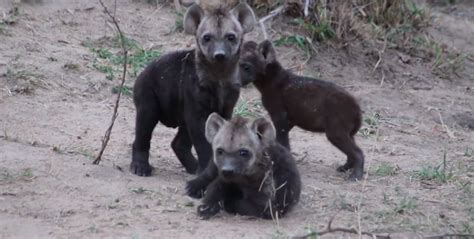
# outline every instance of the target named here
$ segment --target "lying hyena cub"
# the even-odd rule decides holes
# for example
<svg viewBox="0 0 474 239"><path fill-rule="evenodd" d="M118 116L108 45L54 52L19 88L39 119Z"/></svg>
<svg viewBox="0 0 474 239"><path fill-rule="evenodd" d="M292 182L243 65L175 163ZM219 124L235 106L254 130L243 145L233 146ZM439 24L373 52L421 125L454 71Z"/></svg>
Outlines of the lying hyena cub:
<svg viewBox="0 0 474 239"><path fill-rule="evenodd" d="M241 3L231 10L220 8L210 12L205 12L200 6L195 4L188 9L184 17L184 28L187 33L195 35L197 44L197 48L190 50L176 51L165 55L150 64L139 76L135 83L134 90L134 101L136 108L136 129L132 152L131 172L140 176L151 176L152 169L149 163L149 152L152 133L158 122L168 127L178 128L178 132L171 144L173 150L187 172L194 173L205 168L212 155L211 145L207 141L204 134L206 118L213 112L218 112L226 118L230 118L240 90L240 79L238 75L238 66L239 52L244 34L252 30L255 23L255 18L252 10L247 4ZM199 166L191 152L192 145L198 154Z"/></svg>
<svg viewBox="0 0 474 239"><path fill-rule="evenodd" d="M259 44L249 41L242 46L240 63L242 82L244 84L252 82L261 93L263 106L269 113L277 131L277 140L289 149L289 131L295 126L314 132L325 132L328 139L332 144L347 155L347 162L337 170L342 172L354 169L348 179L359 180L363 177L364 158L362 150L355 143L354 136L358 131L361 125L361 111L356 99L343 89L332 83L307 77L298 76L284 69L277 60L275 51L270 41L264 41Z"/></svg>
<svg viewBox="0 0 474 239"><path fill-rule="evenodd" d="M217 114L212 113L206 123L206 138L212 145L214 156L205 171L195 179L189 182L187 186L187 195L200 199L202 191L206 189L202 204L198 208L198 215L206 219L218 213L222 207L226 212L265 218L269 219L283 216L298 202L301 188L300 177L293 158L288 150L276 142L275 129L271 122L263 118L260 118L250 122L245 118L235 117L230 121L226 121Z"/></svg>

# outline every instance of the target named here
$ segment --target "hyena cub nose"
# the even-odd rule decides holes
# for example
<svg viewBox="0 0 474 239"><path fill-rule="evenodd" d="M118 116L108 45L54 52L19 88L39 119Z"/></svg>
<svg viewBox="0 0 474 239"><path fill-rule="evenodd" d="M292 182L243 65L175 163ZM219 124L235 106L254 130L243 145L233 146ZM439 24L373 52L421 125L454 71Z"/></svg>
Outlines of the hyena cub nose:
<svg viewBox="0 0 474 239"><path fill-rule="evenodd" d="M214 59L218 61L221 61L225 60L226 56L224 52L222 51L214 53Z"/></svg>
<svg viewBox="0 0 474 239"><path fill-rule="evenodd" d="M222 174L225 178L229 178L233 176L234 175L234 171L233 169L223 168L222 170Z"/></svg>
<svg viewBox="0 0 474 239"><path fill-rule="evenodd" d="M227 57L224 46L221 46L221 47L215 50L214 53L214 59L217 61L222 61L226 59Z"/></svg>

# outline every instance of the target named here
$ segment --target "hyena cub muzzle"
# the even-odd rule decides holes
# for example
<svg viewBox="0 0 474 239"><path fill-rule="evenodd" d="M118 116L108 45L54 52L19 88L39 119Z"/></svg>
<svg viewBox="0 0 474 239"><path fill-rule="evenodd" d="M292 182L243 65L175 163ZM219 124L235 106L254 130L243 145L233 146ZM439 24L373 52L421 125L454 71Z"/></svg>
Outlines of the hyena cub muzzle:
<svg viewBox="0 0 474 239"><path fill-rule="evenodd" d="M273 124L265 118L261 118L251 121L245 118L237 117L227 121L214 112L208 118L206 124L206 138L212 144L213 154L213 159L203 173L195 179L188 182L187 189L187 194L192 197L199 198L204 194L203 202L198 208L198 215L205 219L209 218L216 214L222 209L229 213L253 216L269 219L283 216L298 202L301 189L300 176L290 152L285 148L276 142L276 133Z"/></svg>

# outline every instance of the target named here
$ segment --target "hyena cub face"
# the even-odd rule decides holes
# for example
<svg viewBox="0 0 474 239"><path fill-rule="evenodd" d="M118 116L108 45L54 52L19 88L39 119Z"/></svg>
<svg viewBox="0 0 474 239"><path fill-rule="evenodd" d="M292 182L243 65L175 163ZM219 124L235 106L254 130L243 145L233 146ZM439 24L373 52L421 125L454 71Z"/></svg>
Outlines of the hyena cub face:
<svg viewBox="0 0 474 239"><path fill-rule="evenodd" d="M230 11L222 7L213 10L207 14L199 5L195 4L189 8L184 17L184 28L186 33L195 35L197 42L197 50L201 52L209 62L213 62L223 63L238 56L239 50L245 33L252 31L255 23L255 17L251 8L246 3L240 3Z"/></svg>
<svg viewBox="0 0 474 239"><path fill-rule="evenodd" d="M244 118L238 116L229 121L227 121L217 114L213 113L209 117L206 123L206 138L212 145L214 155L213 159L221 177L226 180L232 181L241 179L243 177L252 176L260 172L264 172L266 168L270 167L270 159L264 156L264 150L275 142L275 130L273 125L267 120L263 118L256 119L255 121L251 122Z"/></svg>
<svg viewBox="0 0 474 239"><path fill-rule="evenodd" d="M266 73L266 70L268 65L277 61L276 54L271 42L266 40L259 44L255 43L257 42L249 41L244 43L241 48L239 64L240 70L240 74L242 85L246 85L259 79L263 79Z"/></svg>

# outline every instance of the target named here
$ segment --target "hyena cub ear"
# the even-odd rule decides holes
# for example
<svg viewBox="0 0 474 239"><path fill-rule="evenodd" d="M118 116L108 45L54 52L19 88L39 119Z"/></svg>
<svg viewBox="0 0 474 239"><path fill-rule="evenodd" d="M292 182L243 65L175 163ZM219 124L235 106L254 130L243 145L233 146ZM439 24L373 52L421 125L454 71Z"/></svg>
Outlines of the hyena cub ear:
<svg viewBox="0 0 474 239"><path fill-rule="evenodd" d="M251 128L258 136L264 147L268 147L272 145L275 141L276 137L276 131L274 126L270 121L265 118L257 118L252 124Z"/></svg>
<svg viewBox="0 0 474 239"><path fill-rule="evenodd" d="M218 114L214 112L208 118L205 125L205 136L208 141L211 145L214 139L214 138L219 130L224 124L227 121Z"/></svg>
<svg viewBox="0 0 474 239"><path fill-rule="evenodd" d="M250 6L248 4L240 2L236 7L235 7L231 10L231 14L236 17L238 21L241 25L244 33L247 33L252 31L254 27L256 22L254 13Z"/></svg>
<svg viewBox="0 0 474 239"><path fill-rule="evenodd" d="M277 60L276 57L276 53L274 48L272 44L269 40L265 40L259 44L258 49L259 52L263 58L265 62L269 63L274 62Z"/></svg>
<svg viewBox="0 0 474 239"><path fill-rule="evenodd" d="M184 29L186 34L195 35L198 28L205 14L202 8L197 4L193 4L186 12L184 18Z"/></svg>

